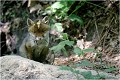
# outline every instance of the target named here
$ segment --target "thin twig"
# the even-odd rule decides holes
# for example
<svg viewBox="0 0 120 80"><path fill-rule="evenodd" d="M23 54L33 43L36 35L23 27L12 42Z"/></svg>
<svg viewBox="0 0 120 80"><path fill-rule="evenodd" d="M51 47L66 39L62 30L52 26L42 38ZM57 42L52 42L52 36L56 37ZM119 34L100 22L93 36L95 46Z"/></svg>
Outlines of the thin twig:
<svg viewBox="0 0 120 80"><path fill-rule="evenodd" d="M98 27L95 19L95 24L96 30L98 37L99 40L100 38L98 30Z"/></svg>

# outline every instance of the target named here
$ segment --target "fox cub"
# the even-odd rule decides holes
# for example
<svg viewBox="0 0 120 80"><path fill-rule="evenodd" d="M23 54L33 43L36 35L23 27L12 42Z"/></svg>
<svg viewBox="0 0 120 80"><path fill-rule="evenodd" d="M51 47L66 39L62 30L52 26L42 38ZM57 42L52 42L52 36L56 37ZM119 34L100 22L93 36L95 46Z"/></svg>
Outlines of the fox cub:
<svg viewBox="0 0 120 80"><path fill-rule="evenodd" d="M23 41L19 49L21 56L28 58L32 60L33 60L44 63L53 63L54 59L54 55L52 51L49 50L49 27L48 25L44 23L39 20L31 21L33 20L29 19L27 20L28 32L28 33L24 40Z"/></svg>

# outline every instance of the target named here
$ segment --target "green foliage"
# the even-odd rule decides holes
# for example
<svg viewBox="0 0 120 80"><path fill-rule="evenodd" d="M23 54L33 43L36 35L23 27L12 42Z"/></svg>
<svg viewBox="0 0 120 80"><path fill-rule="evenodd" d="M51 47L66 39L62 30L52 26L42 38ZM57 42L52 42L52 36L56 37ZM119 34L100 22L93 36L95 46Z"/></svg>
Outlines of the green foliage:
<svg viewBox="0 0 120 80"><path fill-rule="evenodd" d="M66 33L62 33L62 35L64 40L68 40L68 34Z"/></svg>
<svg viewBox="0 0 120 80"><path fill-rule="evenodd" d="M65 48L65 45L69 46L73 46L74 42L75 41L64 40L66 41L62 41L57 45L52 47L51 50L55 51L53 52L55 53L61 51L62 51L66 54L64 55L67 55L67 52Z"/></svg>
<svg viewBox="0 0 120 80"><path fill-rule="evenodd" d="M81 25L85 24L84 23L81 17L80 17L75 14L68 15L67 13L72 5L72 3L73 5L75 1L67 0L69 1L63 0L56 2L50 6L46 8L45 13L51 15L47 17L51 18L50 19L50 24L51 28L57 31L58 33L59 31L59 34L63 37L61 39L63 40L56 46L54 46L50 49L53 50L56 54L56 52L61 51L63 51L66 55L67 53L67 49L66 51L65 45L70 46L74 46L73 43L72 43L68 41L65 40L69 40L69 36L68 38L69 35L67 33L63 33L64 28L63 27L62 23L61 22L65 20L71 20L72 22L76 22L75 21L79 23ZM78 10L79 7L80 9L80 6L78 5L75 10L75 11L73 9L73 13L74 12Z"/></svg>
<svg viewBox="0 0 120 80"><path fill-rule="evenodd" d="M94 79L94 77L91 72L92 71L84 71L86 72L81 72L82 76L84 76L85 79Z"/></svg>
<svg viewBox="0 0 120 80"><path fill-rule="evenodd" d="M96 51L95 50L94 48L83 49L82 51L79 47L75 47L77 48L74 48L73 52L79 56L82 55L84 55L84 53Z"/></svg>
<svg viewBox="0 0 120 80"><path fill-rule="evenodd" d="M78 11L79 13L80 11L79 9L86 3L92 4L93 5L97 7L95 8L100 7L101 9L105 9L105 8L91 2L86 0L82 1L79 1L77 6L76 4L74 11L73 9L72 11L68 16L67 12L70 10L71 6L76 2L72 0L62 0L57 2L56 2L50 6L45 9L45 11L43 11L42 15L44 14L48 14L49 21L50 23L50 27L58 32L59 32L60 36L62 36L63 37L59 39L61 39L58 45L52 47L51 50L55 51L53 52L55 53L61 51L67 56L68 55L67 51L66 46L68 47L72 47L74 53L79 56L82 55L84 55L84 53L93 52L96 50L92 48L86 49L81 50L79 47L75 47L74 49L75 44L74 46L74 41L70 41L69 36L72 36L70 35L66 32L65 33L63 32L65 28L63 27L63 23L68 21L69 20L75 24L75 25L71 27L74 27L73 29L77 29L75 27L77 25L78 26L80 25L83 26L85 22L86 21L82 19L82 16L78 15ZM5 7L6 7L5 5L7 4L3 5L2 6L4 10L4 7L6 10L6 11L4 15L0 16L3 20L5 22L9 20L11 20L17 17L22 17L24 23L24 19L25 20L29 17L29 13L28 12L24 6L22 6L22 2L21 2L19 3L18 3L14 6L11 5L9 9L6 9ZM98 75L100 74L94 75L92 75L92 73L90 71L82 72L71 67L65 66L64 66L60 69L65 70L66 70L70 71L76 75L82 74L85 79L93 79L91 80L96 79L94 80L104 78L106 77L103 75ZM81 61L80 63L76 64L75 65L75 66L80 67L85 67L83 66L91 67L97 69L95 65L89 61L85 60ZM101 68L101 70L104 70L106 72L111 72L117 70L119 70L113 67L106 67L105 69ZM88 15L89 17L93 17L93 13L92 10L88 10L89 12L84 15ZM101 62L102 64L102 53L100 52L96 52L99 57L100 55ZM18 6L21 6L25 8L21 8ZM8 0L8 2L7 6L8 5L10 4ZM112 11L108 10L109 11L112 13L113 13ZM22 12L22 13L20 12L21 10ZM32 12L31 14L33 15ZM34 15L35 17L35 12ZM78 25L76 24L77 23L78 23ZM92 8L91 6L90 8ZM38 14L37 16L39 16ZM97 15L96 16L97 18Z"/></svg>
<svg viewBox="0 0 120 80"><path fill-rule="evenodd" d="M52 25L52 29L53 27L55 31L56 30L58 32L62 32L63 31L62 24L60 23L54 23L56 24Z"/></svg>
<svg viewBox="0 0 120 80"><path fill-rule="evenodd" d="M56 19L63 20L67 17L67 12L69 9L70 4L69 6L68 3L69 2L63 1L61 2L56 2L52 5L47 8L46 7L45 13L50 14L50 17L52 17L56 16ZM72 2L72 1L71 0L71 2Z"/></svg>
<svg viewBox="0 0 120 80"><path fill-rule="evenodd" d="M99 74L94 75L90 72L92 71L85 71L79 72L81 71L74 68L67 66L61 66L60 69L62 70L66 70L71 72L76 76L78 80L86 80L87 79L98 80L107 78L108 77L102 74L101 75ZM82 77L82 79L78 77L78 75L81 75L85 78L83 79ZM88 65L88 64L87 63L87 65Z"/></svg>
<svg viewBox="0 0 120 80"><path fill-rule="evenodd" d="M75 47L73 52L79 56L85 54L83 52L80 48L76 47L76 49Z"/></svg>
<svg viewBox="0 0 120 80"><path fill-rule="evenodd" d="M91 62L87 60L83 60L83 62L82 60L80 64L76 64L76 66L81 67L83 66L92 67L94 66Z"/></svg>
<svg viewBox="0 0 120 80"><path fill-rule="evenodd" d="M80 19L82 18L74 14L71 14L69 17L70 20L72 21L76 21L81 25L83 25L84 24L82 19Z"/></svg>
<svg viewBox="0 0 120 80"><path fill-rule="evenodd" d="M78 80L88 80L86 79L98 80L110 78L109 76L107 76L104 74L99 74L98 70L96 75L94 75L90 72L92 71L82 71L81 73L81 71L71 67L67 66L61 66L60 69L62 70L66 70L71 72L76 76ZM74 65L74 67L86 67L84 66L91 67L95 67L95 65L89 61L88 60L84 60L79 63ZM115 68L114 68L109 68L111 69L106 69L106 71L111 72L109 71L116 70ZM78 75L81 75L85 78L83 79L84 78L79 78ZM111 77L111 78L115 78L113 77Z"/></svg>
<svg viewBox="0 0 120 80"><path fill-rule="evenodd" d="M106 72L112 72L118 70L117 68L111 67L103 70Z"/></svg>
<svg viewBox="0 0 120 80"><path fill-rule="evenodd" d="M71 19L69 20L75 21L75 20L81 24L82 25L83 25L83 21L80 17L75 14L71 14L70 16L67 14L67 13L72 5L72 3L73 5L75 1L67 0L69 1L64 0L66 1L63 0L62 1L56 2L50 6L46 8L45 13L50 15L50 18L55 16L56 19L59 19L59 21L64 21L62 20ZM77 11L80 7L76 7L78 8L74 10L76 11L73 10L73 12ZM68 15L69 17L68 19Z"/></svg>
<svg viewBox="0 0 120 80"><path fill-rule="evenodd" d="M60 9L64 7L64 5L59 2L55 2L51 7L51 8Z"/></svg>
<svg viewBox="0 0 120 80"><path fill-rule="evenodd" d="M83 52L85 53L90 52L94 52L96 50L93 48L87 48L89 49L84 49Z"/></svg>

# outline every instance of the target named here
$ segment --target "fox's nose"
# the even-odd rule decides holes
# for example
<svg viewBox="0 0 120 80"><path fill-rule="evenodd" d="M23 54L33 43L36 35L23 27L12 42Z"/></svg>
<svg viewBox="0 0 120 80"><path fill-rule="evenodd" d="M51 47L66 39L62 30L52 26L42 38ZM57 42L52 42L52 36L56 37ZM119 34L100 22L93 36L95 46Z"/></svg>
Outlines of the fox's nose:
<svg viewBox="0 0 120 80"><path fill-rule="evenodd" d="M42 40L44 38L42 37L36 37L36 40Z"/></svg>

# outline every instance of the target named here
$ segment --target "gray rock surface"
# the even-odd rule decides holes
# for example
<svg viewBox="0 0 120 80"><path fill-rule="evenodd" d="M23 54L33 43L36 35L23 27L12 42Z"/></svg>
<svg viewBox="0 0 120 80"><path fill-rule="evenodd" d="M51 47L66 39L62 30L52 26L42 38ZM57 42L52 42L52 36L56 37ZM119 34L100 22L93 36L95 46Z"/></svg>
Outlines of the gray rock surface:
<svg viewBox="0 0 120 80"><path fill-rule="evenodd" d="M76 76L69 71L60 70L59 67L59 66L50 65L46 64L44 64L30 60L19 56L11 55L10 56L6 56L0 57L0 62L1 66L0 71L0 80L27 80L25 79L29 80L28 79L34 80L32 79L39 80L76 80ZM86 71L87 70L81 69L78 70L82 71ZM83 76L81 75L77 75L81 78L83 78ZM96 74L96 72L94 71L91 72L94 74Z"/></svg>

